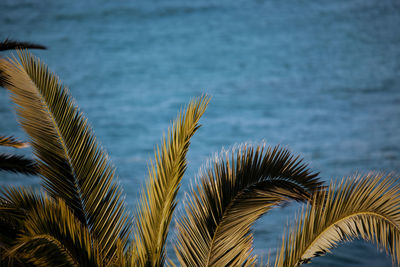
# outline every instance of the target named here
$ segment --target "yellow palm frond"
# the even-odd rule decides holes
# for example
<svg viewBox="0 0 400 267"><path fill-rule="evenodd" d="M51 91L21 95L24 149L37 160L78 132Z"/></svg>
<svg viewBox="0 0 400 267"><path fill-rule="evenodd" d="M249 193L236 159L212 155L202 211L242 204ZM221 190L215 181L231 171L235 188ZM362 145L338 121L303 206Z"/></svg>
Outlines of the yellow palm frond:
<svg viewBox="0 0 400 267"><path fill-rule="evenodd" d="M315 174L311 172L299 157L294 157L288 150L277 147L273 148L262 146L250 147L244 146L231 153L217 159L209 169L202 170L200 177L200 185L195 186L189 194L184 209L186 213L177 223L177 239L175 247L175 251L181 266L231 266L254 265L255 257L252 253L252 246L253 236L251 232L251 228L255 221L274 206L292 199L302 201L309 199L314 192L320 189L321 183Z"/></svg>
<svg viewBox="0 0 400 267"><path fill-rule="evenodd" d="M280 250L277 255L275 266L298 266L309 261L314 257L323 255L328 252L339 243L359 238L376 243L391 255L394 263L399 263L400 256L400 186L398 178L371 173L366 176L360 176L353 179L342 180L339 184L331 183L329 190L315 197L312 202L303 211L296 224L292 226L283 242Z"/></svg>
<svg viewBox="0 0 400 267"><path fill-rule="evenodd" d="M123 246L126 246L129 233L128 214L121 199L122 191L114 178L115 170L109 161L108 156L97 142L94 134L85 117L78 109L69 93L68 89L63 86L55 75L49 71L47 67L27 51L18 53L19 59L0 59L0 69L3 73L6 80L5 86L11 94L11 98L14 103L20 123L30 137L34 154L38 157L39 171L44 181L44 189L55 199L62 198L82 224L86 226L99 244L101 249L101 254L106 262L114 257L118 239L123 240Z"/></svg>
<svg viewBox="0 0 400 267"><path fill-rule="evenodd" d="M6 154L0 153L0 171L5 171L17 173L21 173L31 175L36 175L38 170L36 163L34 160L26 158L27 157L16 155ZM0 136L0 146L4 146L16 148L24 148L29 146L29 143L20 141L10 136Z"/></svg>
<svg viewBox="0 0 400 267"><path fill-rule="evenodd" d="M17 148L24 148L29 146L29 143L20 141L14 138L15 137L7 136L0 136L0 146L5 146Z"/></svg>
<svg viewBox="0 0 400 267"><path fill-rule="evenodd" d="M163 138L161 148L157 147L155 154L155 160L151 164L149 171L149 180L145 188L142 193L138 213L135 222L135 238L133 242L131 253L132 266L161 266L165 259L165 244L172 215L176 205L176 196L178 192L181 180L186 169L186 158L191 138L199 127L198 123L206 108L209 101L208 97L204 96L190 102L185 110L181 111L179 115L168 132L167 138Z"/></svg>

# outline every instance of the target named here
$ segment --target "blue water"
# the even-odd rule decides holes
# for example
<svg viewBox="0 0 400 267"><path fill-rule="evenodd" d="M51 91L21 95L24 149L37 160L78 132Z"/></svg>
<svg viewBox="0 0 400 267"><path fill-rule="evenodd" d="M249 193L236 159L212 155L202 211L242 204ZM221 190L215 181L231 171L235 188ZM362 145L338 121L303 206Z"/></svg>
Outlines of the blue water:
<svg viewBox="0 0 400 267"><path fill-rule="evenodd" d="M130 208L135 206L139 186L145 181L147 160L181 107L192 97L207 93L212 96L212 101L201 122L203 126L193 139L189 157L189 165L181 190L187 190L199 167L214 153L238 143L265 141L269 144L281 144L302 155L314 170L320 171L322 179L328 180L372 170L400 172L400 2L385 0L243 1L91 1L82 3L67 1L39 1L1 0L0 5L0 38L10 38L40 43L49 47L48 51L35 51L68 86L118 169L119 178L125 190ZM341 246L331 255L317 259L313 266L391 266L390 258L379 252L375 246L360 241ZM280 244L281 234L286 224L292 222L298 205L272 211L258 222L255 231L256 253L265 256ZM0 90L0 133L25 137L15 121L16 117L4 90ZM2 173L1 184L21 184L37 186L39 179Z"/></svg>

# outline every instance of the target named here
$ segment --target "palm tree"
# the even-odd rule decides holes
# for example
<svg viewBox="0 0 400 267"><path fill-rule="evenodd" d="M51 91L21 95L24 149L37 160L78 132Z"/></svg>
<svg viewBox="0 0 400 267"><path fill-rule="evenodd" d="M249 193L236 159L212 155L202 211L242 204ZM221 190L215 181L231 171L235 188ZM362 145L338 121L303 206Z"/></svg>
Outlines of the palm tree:
<svg viewBox="0 0 400 267"><path fill-rule="evenodd" d="M4 262L17 265L50 266L162 266L167 263L175 265L166 255L165 246L173 213L177 204L177 195L187 164L186 157L191 138L200 126L198 122L208 106L209 98L205 96L194 99L182 110L155 152L154 159L150 164L148 181L143 189L136 214L132 216L125 207L122 188L118 185L114 167L98 142L87 120L75 104L68 90L44 64L27 52L18 51L18 59L0 59L0 71L14 103L21 126L29 136L42 182L42 190L36 191L22 187L3 187L0 200L0 221L4 226L1 231L0 242ZM330 187L326 190L319 179L298 156L294 156L286 148L243 145L228 153L223 154L202 171L197 185L192 188L183 210L183 214L176 224L177 235L174 246L179 263L183 266L217 266L256 265L257 256L252 253L252 236L251 228L255 221L273 207L291 200L307 202L307 213L314 214L314 209L327 218L318 228L315 217L308 219L307 215L298 223L316 234L301 243L303 247L298 247L297 235L294 231L286 240L296 242L283 245L277 263L291 265L306 263L312 256L319 255L335 243L357 235L365 239L374 240L388 250L395 259L398 255L399 222L396 217L399 201L398 180L371 176L365 179L352 180L353 186ZM366 204L359 207L344 209L354 200L363 199ZM326 233L321 240L319 233ZM356 225L352 231L348 225ZM299 261L289 261L289 257Z"/></svg>

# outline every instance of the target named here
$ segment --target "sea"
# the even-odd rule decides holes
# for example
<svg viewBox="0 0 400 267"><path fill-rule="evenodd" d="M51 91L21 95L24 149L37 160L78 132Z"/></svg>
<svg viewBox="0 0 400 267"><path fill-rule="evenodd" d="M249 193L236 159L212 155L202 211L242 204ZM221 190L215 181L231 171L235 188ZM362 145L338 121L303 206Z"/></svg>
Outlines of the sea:
<svg viewBox="0 0 400 267"><path fill-rule="evenodd" d="M114 164L129 207L134 213L141 188L146 181L149 159L181 108L193 98L206 94L211 97L211 102L200 122L202 126L193 138L188 155L188 167L182 183L175 220L180 216L184 197L197 178L199 169L221 151L244 144L257 144L280 145L303 157L305 162L327 182L373 171L400 174L400 0L288 0L284 1L268 0L207 1L159 0L70 1L0 0L0 39L8 38L45 45L48 49L43 51L32 50L67 86L81 110L88 118L99 140ZM287 226L293 223L302 205L294 203L274 209L261 218L254 227L255 253L265 259L269 255L273 258ZM316 258L310 266L392 266L391 259L374 244L356 240L350 243L341 244L325 257ZM28 139L18 125L15 111L6 91L0 89L0 134ZM0 185L21 185L39 187L41 179L2 172ZM175 261L172 243L175 232L172 224L167 246L168 256ZM32 156L32 151L1 148L1 152ZM0 56L8 56L12 53L2 52Z"/></svg>

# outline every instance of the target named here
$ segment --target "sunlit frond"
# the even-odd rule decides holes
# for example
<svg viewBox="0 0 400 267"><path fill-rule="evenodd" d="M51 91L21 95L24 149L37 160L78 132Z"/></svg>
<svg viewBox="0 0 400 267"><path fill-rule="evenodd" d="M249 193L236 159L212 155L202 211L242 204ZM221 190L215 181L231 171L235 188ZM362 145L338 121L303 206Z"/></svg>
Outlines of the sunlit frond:
<svg viewBox="0 0 400 267"><path fill-rule="evenodd" d="M149 181L142 193L139 210L135 222L135 239L131 249L132 266L158 266L162 265L165 259L165 242L167 237L169 225L176 205L176 196L180 186L180 182L186 169L186 156L190 143L190 139L199 127L198 122L205 110L209 101L208 97L205 96L198 99L192 100L185 110L180 112L180 114L168 132L167 137L163 139L161 148L157 147L155 154L155 159L149 169Z"/></svg>
<svg viewBox="0 0 400 267"><path fill-rule="evenodd" d="M56 200L45 197L36 204L35 208L29 211L24 221L22 233L20 232L14 245L9 251L10 255L18 254L21 257L26 257L30 262L40 266L102 266L102 260L99 251L99 245L96 241L92 239L88 228L79 221L63 200L59 199Z"/></svg>
<svg viewBox="0 0 400 267"><path fill-rule="evenodd" d="M312 193L321 189L321 183L315 174L311 172L299 157L293 156L288 150L277 147L273 148L262 146L243 146L227 155L216 159L210 168L202 170L200 174L200 185L195 186L189 194L184 208L186 213L177 223L177 238L175 250L181 266L230 266L253 265L256 257L252 254L252 246L253 236L251 232L251 228L255 221L275 205L294 199L300 201L310 199Z"/></svg>
<svg viewBox="0 0 400 267"><path fill-rule="evenodd" d="M16 155L0 154L0 171L5 171L25 174L34 175L38 174L38 167L35 161L24 157L22 156Z"/></svg>
<svg viewBox="0 0 400 267"><path fill-rule="evenodd" d="M44 181L44 187L53 198L62 198L82 224L86 226L99 244L106 261L111 260L116 252L117 241L120 237L125 248L129 232L128 216L121 198L123 196L122 191L114 178L115 170L109 161L108 156L97 142L94 134L85 117L78 109L68 91L60 82L56 76L48 70L38 59L26 52L19 52L19 59L0 59L0 70L4 72L6 79L6 88L11 92L11 98L14 103L20 123L30 137L34 154L38 157L39 170Z"/></svg>
<svg viewBox="0 0 400 267"><path fill-rule="evenodd" d="M283 241L280 251L277 255L275 266L298 266L309 261L314 257L323 255L342 242L350 241L356 238L361 238L365 240L374 242L380 247L386 250L392 257L394 264L400 262L400 188L399 179L378 174L369 174L365 176L360 176L353 179L343 180L338 184L331 183L328 191L315 197L313 201L302 212L296 224L292 227Z"/></svg>
<svg viewBox="0 0 400 267"><path fill-rule="evenodd" d="M24 148L29 146L29 143L20 141L14 138L15 137L7 136L0 136L0 146L5 146L17 148Z"/></svg>

